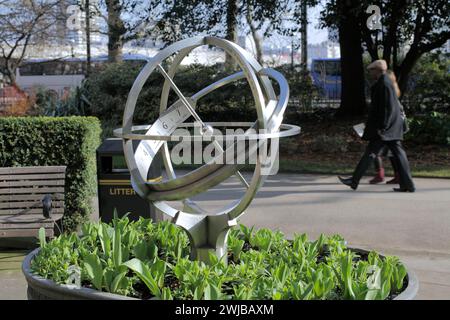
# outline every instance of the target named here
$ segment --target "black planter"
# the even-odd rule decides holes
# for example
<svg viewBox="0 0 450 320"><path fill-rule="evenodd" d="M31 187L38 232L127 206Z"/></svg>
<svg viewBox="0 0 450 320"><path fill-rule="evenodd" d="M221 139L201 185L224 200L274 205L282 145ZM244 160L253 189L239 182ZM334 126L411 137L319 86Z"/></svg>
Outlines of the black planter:
<svg viewBox="0 0 450 320"><path fill-rule="evenodd" d="M138 300L133 298L120 295L97 291L97 290L86 288L79 288L73 285L61 285L57 284L53 281L31 273L30 266L31 268L31 262L35 255L40 251L39 247L26 256L22 264L22 271L28 284L27 293L28 300Z"/></svg>
<svg viewBox="0 0 450 320"><path fill-rule="evenodd" d="M28 285L27 294L29 300L137 300L137 299L120 295L97 291L97 290L86 288L79 288L73 285L61 285L57 284L52 281L33 274L31 272L30 268L32 260L39 250L39 248L33 251L26 256L22 265L22 269ZM407 269L407 285L406 289L393 299L396 300L412 300L416 296L419 287L418 280L414 273ZM368 253L367 251L358 249L352 249L361 253Z"/></svg>

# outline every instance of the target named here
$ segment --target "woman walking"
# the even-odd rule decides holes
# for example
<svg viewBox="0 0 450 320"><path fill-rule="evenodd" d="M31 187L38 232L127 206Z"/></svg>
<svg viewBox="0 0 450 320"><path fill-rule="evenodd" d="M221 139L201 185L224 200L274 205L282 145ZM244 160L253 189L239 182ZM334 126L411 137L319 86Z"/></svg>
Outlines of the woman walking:
<svg viewBox="0 0 450 320"><path fill-rule="evenodd" d="M409 163L401 142L403 140L404 122L401 115L400 104L391 80L386 74L387 68L387 64L385 60L377 60L368 66L370 74L376 82L371 89L371 106L362 139L369 142L364 153L355 170L352 177L346 178L338 177L341 182L355 190L358 188L359 182L362 177L369 166L384 147L387 146L392 153L398 166L399 180L400 188L393 188L397 192L415 192L415 188L410 171Z"/></svg>
<svg viewBox="0 0 450 320"><path fill-rule="evenodd" d="M394 178L386 182L386 184L399 184L399 177L397 164L392 154L386 145L375 159L374 162L376 174L369 182L371 184L375 184L379 183L384 182L385 174L385 170L383 166L383 157L388 157L392 166L394 173ZM387 70L386 74L390 79L393 85L396 94L398 98L402 95L401 94L395 74L392 70ZM401 115L403 119L404 123L404 133L408 132L408 125L407 127L406 117L403 106L399 103L401 111Z"/></svg>

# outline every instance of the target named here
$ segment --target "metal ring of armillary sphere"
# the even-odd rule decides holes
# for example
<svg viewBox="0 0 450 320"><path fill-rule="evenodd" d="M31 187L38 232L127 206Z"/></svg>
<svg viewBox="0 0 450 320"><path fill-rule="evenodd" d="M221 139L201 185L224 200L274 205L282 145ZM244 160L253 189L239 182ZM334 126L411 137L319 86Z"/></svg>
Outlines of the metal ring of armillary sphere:
<svg viewBox="0 0 450 320"><path fill-rule="evenodd" d="M229 229L237 223L237 218L242 215L267 177L265 173L269 172L274 161L266 161L270 155L257 151L270 149L272 155L278 152L278 144L274 148L271 143L272 139L298 134L301 130L297 126L282 124L283 115L288 103L289 89L287 82L280 73L272 69L263 68L248 52L232 42L214 37L195 37L177 42L165 48L149 60L136 79L130 91L125 108L122 127L114 131L115 135L123 139L125 160L130 171L132 187L140 196L152 202L154 206L172 218L172 222L187 230L191 244L191 258L209 262L209 253L213 252L219 257L226 256L226 242ZM249 144L247 156L257 153L255 168L251 180L247 182L239 171L239 165L229 161L209 161L198 168L182 176L177 176L174 171L167 142L182 139L201 139L208 134L212 139L213 126L240 127L249 127L243 135L245 139L258 141L254 144ZM192 50L204 44L221 48L235 60L242 71L233 74L215 82L189 97L185 97L173 80L180 63ZM233 82L246 78L253 96L257 117L255 123L233 122L204 123L196 112L197 101L213 91ZM133 117L138 97L146 81L154 70L159 70L165 80L162 90L159 117L151 126L133 126ZM244 186L246 190L240 199L214 213L207 212L189 198L210 189L224 181L235 174ZM158 152L161 152L167 176L163 181L147 180L152 162ZM191 115L195 120L195 125L200 128L198 136L176 136L176 130L180 127L194 125L184 123ZM176 209L167 202L181 199L184 204L183 210ZM170 89L177 94L178 100L168 107L168 101ZM176 53L167 71L162 66L162 62ZM277 96L272 86L272 80L279 84L279 93ZM216 156L222 158L234 145L228 147ZM140 140L138 147L133 148L133 140ZM235 135L224 139L236 139Z"/></svg>

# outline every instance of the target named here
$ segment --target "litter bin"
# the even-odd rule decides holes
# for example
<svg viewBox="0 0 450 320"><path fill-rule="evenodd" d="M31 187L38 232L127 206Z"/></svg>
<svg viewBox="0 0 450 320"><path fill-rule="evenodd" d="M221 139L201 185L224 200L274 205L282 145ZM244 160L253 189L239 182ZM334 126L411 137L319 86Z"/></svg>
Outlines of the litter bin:
<svg viewBox="0 0 450 320"><path fill-rule="evenodd" d="M119 218L129 212L128 217L132 220L138 220L141 216L145 218L150 218L154 221L162 221L162 213L147 201L141 198L134 190L131 185L129 171L126 164L123 149L123 144L121 139L111 138L105 140L97 150L97 170L98 188L99 210L99 216L103 222L109 222L113 219L114 211L116 209ZM162 179L161 172L161 159L158 155L152 163L149 178L157 180ZM136 149L139 141L135 141L134 149Z"/></svg>

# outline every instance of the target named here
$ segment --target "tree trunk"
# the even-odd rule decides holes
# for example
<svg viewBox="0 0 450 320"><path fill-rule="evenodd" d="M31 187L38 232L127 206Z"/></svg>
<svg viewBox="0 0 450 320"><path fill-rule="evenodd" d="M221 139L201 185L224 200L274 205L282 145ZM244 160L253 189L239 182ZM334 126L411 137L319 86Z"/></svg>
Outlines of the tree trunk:
<svg viewBox="0 0 450 320"><path fill-rule="evenodd" d="M9 80L9 84L12 86L17 86L16 79L16 73L17 65L13 65L8 59L6 62L6 75Z"/></svg>
<svg viewBox="0 0 450 320"><path fill-rule="evenodd" d="M398 69L398 84L401 92L403 96L403 94L407 88L408 80L409 80L409 76L412 70L416 63L422 55L422 53L416 48L412 47L408 52Z"/></svg>
<svg viewBox="0 0 450 320"><path fill-rule="evenodd" d="M263 54L262 43L262 39L257 35L256 30L251 32L253 33L252 34L255 45L256 53L256 57L258 62L262 65L263 63Z"/></svg>
<svg viewBox="0 0 450 320"><path fill-rule="evenodd" d="M398 38L397 34L395 34L393 47L392 60L392 69L398 78L398 42Z"/></svg>
<svg viewBox="0 0 450 320"><path fill-rule="evenodd" d="M290 49L291 57L291 70L293 73L295 65L294 58L294 39L291 39L291 51Z"/></svg>
<svg viewBox="0 0 450 320"><path fill-rule="evenodd" d="M383 58L387 63L389 68L393 70L396 68L397 58L398 36L399 29L399 25L401 25L401 19L404 15L405 11L410 10L409 7L410 5L408 0L399 0L389 3L391 4L384 9L391 12L387 13L391 15L389 23L387 26L385 34L383 34Z"/></svg>
<svg viewBox="0 0 450 320"><path fill-rule="evenodd" d="M384 45L383 54L383 58L386 62L389 69L393 69L393 65L391 59L392 48L392 44L386 45L387 44L382 44Z"/></svg>
<svg viewBox="0 0 450 320"><path fill-rule="evenodd" d="M121 14L121 9L120 0L106 0L107 7L108 13L108 60L111 62L118 62L122 61L123 40L123 36L126 32L123 21L120 16Z"/></svg>
<svg viewBox="0 0 450 320"><path fill-rule="evenodd" d="M261 39L258 35L257 33L257 29L253 23L252 12L252 6L247 1L247 6L246 19L250 29L255 46L256 53L256 57L257 61L261 64L263 63L263 56L262 43Z"/></svg>
<svg viewBox="0 0 450 320"><path fill-rule="evenodd" d="M237 43L238 37L237 31L238 23L237 24L238 5L237 0L228 0L227 3L226 22L227 26L226 39L235 43ZM226 68L232 69L236 69L236 63L230 55L226 53L225 64Z"/></svg>
<svg viewBox="0 0 450 320"><path fill-rule="evenodd" d="M370 56L372 61L378 60L379 59L378 50L376 43L377 42L373 40L371 34L367 32L363 32L362 34L362 38L364 41L366 45L367 51L368 52Z"/></svg>
<svg viewBox="0 0 450 320"><path fill-rule="evenodd" d="M366 112L365 89L365 84L362 54L363 54L361 37L359 32L354 32L360 27L357 18L352 14L348 14L342 18L338 29L341 54L341 78L342 82L341 99L341 104L336 116L344 117L361 115ZM351 10L346 11L350 12Z"/></svg>
<svg viewBox="0 0 450 320"><path fill-rule="evenodd" d="M91 52L90 31L90 5L89 0L85 0L85 4L86 24L86 28L85 32L86 36L86 51L87 57L86 64L87 62L86 69L86 77L89 77L91 73Z"/></svg>
<svg viewBox="0 0 450 320"><path fill-rule="evenodd" d="M307 59L308 61L307 47L308 43L307 38L307 28L308 24L307 15L307 1L303 1L301 9L301 60L302 68L304 73L308 72L307 71Z"/></svg>

